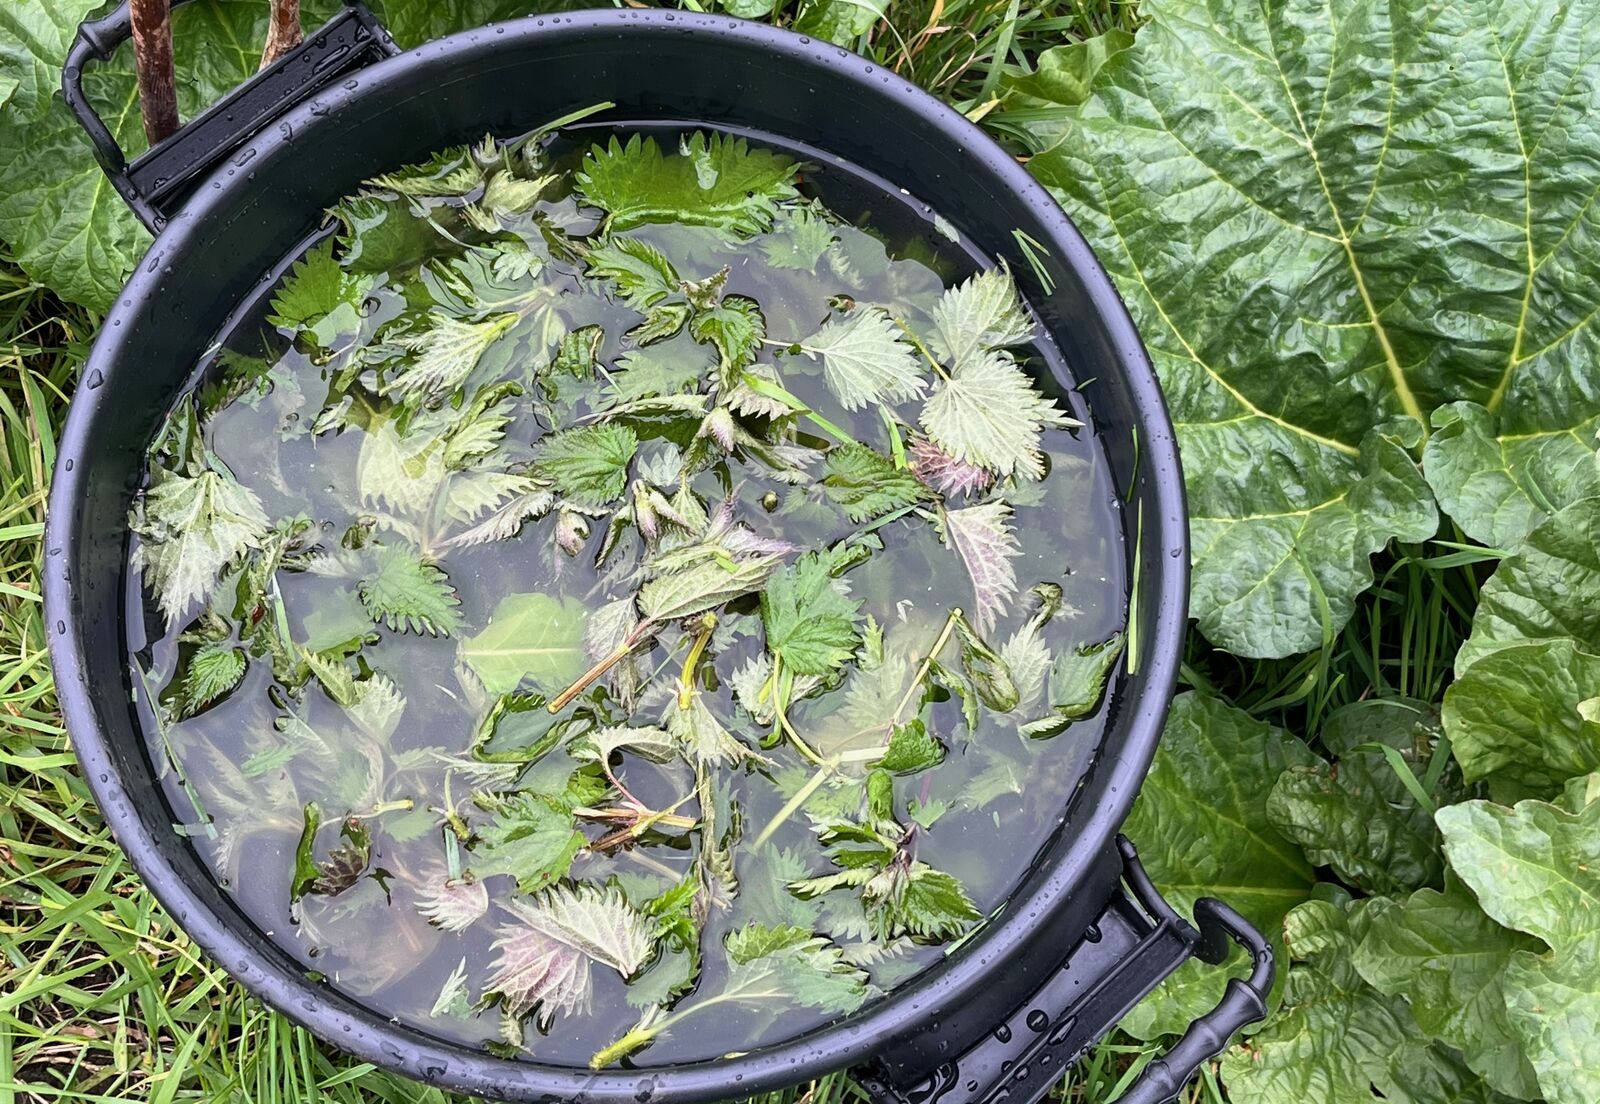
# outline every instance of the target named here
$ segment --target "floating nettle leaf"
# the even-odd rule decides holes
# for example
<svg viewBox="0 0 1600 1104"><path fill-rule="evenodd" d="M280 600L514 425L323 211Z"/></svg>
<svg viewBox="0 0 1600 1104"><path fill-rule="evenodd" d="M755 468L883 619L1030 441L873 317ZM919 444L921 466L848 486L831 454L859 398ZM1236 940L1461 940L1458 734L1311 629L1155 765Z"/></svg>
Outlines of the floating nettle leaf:
<svg viewBox="0 0 1600 1104"><path fill-rule="evenodd" d="M587 255L588 273L592 278L610 281L614 284L621 299L630 307L641 312L647 311L661 301L680 293L680 280L676 269L658 248L638 238L613 235Z"/></svg>
<svg viewBox="0 0 1600 1104"><path fill-rule="evenodd" d="M580 738L570 749L574 757L599 762L607 762L614 753L624 751L658 763L667 762L677 754L679 746L674 737L660 727L630 726L613 726L597 730Z"/></svg>
<svg viewBox="0 0 1600 1104"><path fill-rule="evenodd" d="M843 318L832 318L813 335L799 343L800 352L822 362L825 382L846 410L855 410L873 403L899 403L922 398L927 393L926 367L901 329L881 307L859 308Z"/></svg>
<svg viewBox="0 0 1600 1104"><path fill-rule="evenodd" d="M994 474L980 465L952 457L927 438L917 437L912 443L909 451L911 469L917 478L932 490L945 496L966 496L980 494L988 489L994 482Z"/></svg>
<svg viewBox="0 0 1600 1104"><path fill-rule="evenodd" d="M377 553L375 569L358 583L358 593L370 617L394 630L424 633L436 636L453 635L460 623L459 600L444 571L425 559L414 547L398 544L381 546Z"/></svg>
<svg viewBox="0 0 1600 1104"><path fill-rule="evenodd" d="M315 858L315 841L321 822L320 811L316 803L307 803L303 811L303 827L295 853L295 867L289 897L291 904L298 902L308 894L333 897L349 890L366 872L370 862L371 846L370 831L362 820L353 816L347 817L340 823L340 842L320 861Z"/></svg>
<svg viewBox="0 0 1600 1104"><path fill-rule="evenodd" d="M1037 391L1031 379L1006 352L992 351L956 364L936 385L922 412L922 427L930 439L953 459L980 466L1002 477L1013 475L1030 479L1042 479L1045 471L1039 447L1041 429L1071 427L1079 424Z"/></svg>
<svg viewBox="0 0 1600 1104"><path fill-rule="evenodd" d="M364 306L375 285L375 279L369 275L353 274L345 270L333 256L333 242L329 239L312 249L292 267L290 274L272 300L267 322L287 331L306 331L323 347L329 347L342 335L353 335L361 328Z"/></svg>
<svg viewBox="0 0 1600 1104"><path fill-rule="evenodd" d="M652 953L654 942L647 919L627 902L619 890L582 885L575 888L555 887L528 901L512 900L505 904L514 922L500 927L494 946L498 956L485 990L486 997L498 1000L509 1014L518 1018L537 1008L540 1027L547 1030L557 1015L587 1010L592 991L591 965L611 967L625 979L636 973Z"/></svg>
<svg viewBox="0 0 1600 1104"><path fill-rule="evenodd" d="M193 476L162 471L136 504L128 524L141 539L135 554L135 562L155 596L170 626L212 595L224 567L263 541L270 524L257 495L223 470L210 466Z"/></svg>
<svg viewBox="0 0 1600 1104"><path fill-rule="evenodd" d="M608 213L608 226L615 231L655 222L709 226L746 236L769 228L779 203L798 197L793 181L799 165L776 151L752 149L744 138L697 132L686 138L678 155L665 155L654 139L634 134L625 144L614 136L606 146L595 145L585 156L574 179L580 198Z"/></svg>
<svg viewBox="0 0 1600 1104"><path fill-rule="evenodd" d="M826 458L826 473L821 483L827 498L844 509L851 521L860 523L880 517L916 503L922 496L922 489L915 476L867 446L851 443L830 449Z"/></svg>
<svg viewBox="0 0 1600 1104"><path fill-rule="evenodd" d="M1033 337L1034 327L1024 310L1009 272L1003 267L980 272L962 283L945 291L931 313L932 327L927 341L931 350L943 362L957 367L979 359L989 351L1024 343Z"/></svg>
<svg viewBox="0 0 1600 1104"><path fill-rule="evenodd" d="M446 315L435 315L425 330L399 338L398 343L413 355L413 359L386 382L386 393L402 399L413 399L426 402L439 400L467 381L488 348L510 331L519 319L517 314L504 314L479 322L469 322Z"/></svg>
<svg viewBox="0 0 1600 1104"><path fill-rule="evenodd" d="M430 924L444 931L456 933L467 930L487 913L489 902L484 882L470 875L460 878L441 877L418 893L416 909Z"/></svg>
<svg viewBox="0 0 1600 1104"><path fill-rule="evenodd" d="M851 658L860 639L857 627L862 603L849 597L847 585L831 576L828 560L816 553L807 553L774 577L761 595L761 608L768 649L776 662L795 675L825 675L838 669Z"/></svg>
<svg viewBox="0 0 1600 1104"><path fill-rule="evenodd" d="M753 751L731 733L706 704L702 692L690 692L686 704L680 696L673 696L664 723L676 747L690 762L703 766L733 766L745 763L770 764L769 760Z"/></svg>
<svg viewBox="0 0 1600 1104"><path fill-rule="evenodd" d="M602 424L562 430L540 442L537 464L538 471L559 495L581 506L603 507L620 499L627 485L627 469L638 446L637 434L627 426Z"/></svg>
<svg viewBox="0 0 1600 1104"><path fill-rule="evenodd" d="M366 183L369 188L417 198L437 198L461 196L478 188L483 182L482 169L473 159L467 147L457 146L441 151L425 161L375 177Z"/></svg>
<svg viewBox="0 0 1600 1104"><path fill-rule="evenodd" d="M244 651L227 642L204 643L188 658L174 698L173 711L176 720L192 717L231 693L243 680L248 664Z"/></svg>
<svg viewBox="0 0 1600 1104"><path fill-rule="evenodd" d="M582 639L585 611L582 603L572 598L563 599L540 593L510 595L500 600L483 631L462 641L461 655L490 693L507 693L526 683L545 693L557 693L583 670L584 662Z"/></svg>
<svg viewBox="0 0 1600 1104"><path fill-rule="evenodd" d="M1124 649L1126 636L1119 632L1099 643L1082 645L1058 655L1051 666L1048 691L1052 711L1041 719L1027 723L1022 728L1023 734L1031 738L1044 738L1058 735L1074 722L1092 715L1099 707L1111 671Z"/></svg>
<svg viewBox="0 0 1600 1104"><path fill-rule="evenodd" d="M481 797L480 802L491 810L495 819L479 828L470 863L472 875L480 880L497 874L515 877L520 892L533 893L566 877L577 854L586 845L586 839L576 826L573 803L563 794L517 793L507 796Z"/></svg>

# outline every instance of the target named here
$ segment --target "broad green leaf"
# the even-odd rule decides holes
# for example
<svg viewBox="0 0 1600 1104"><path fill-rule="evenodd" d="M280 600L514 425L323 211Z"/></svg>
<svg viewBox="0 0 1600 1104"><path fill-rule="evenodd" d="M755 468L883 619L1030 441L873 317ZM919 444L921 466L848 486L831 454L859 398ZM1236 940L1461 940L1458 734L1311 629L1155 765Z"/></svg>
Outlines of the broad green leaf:
<svg viewBox="0 0 1600 1104"><path fill-rule="evenodd" d="M729 295L712 308L696 312L690 324L690 334L695 340L713 345L718 352L724 380L732 379L737 370L753 364L765 334L765 319L758 304L748 297Z"/></svg>
<svg viewBox="0 0 1600 1104"><path fill-rule="evenodd" d="M929 438L953 459L981 466L1002 477L1013 475L1029 479L1041 479L1045 472L1039 437L1044 427L1066 427L1078 424L1035 388L1033 381L1006 352L993 351L960 361L936 385L922 412L921 423Z"/></svg>
<svg viewBox="0 0 1600 1104"><path fill-rule="evenodd" d="M1268 818L1285 837L1299 844L1312 864L1332 867L1346 883L1374 895L1401 895L1426 886L1439 886L1443 874L1439 840L1430 808L1421 805L1396 771L1405 770L1420 778L1427 773L1439 733L1438 716L1427 705L1404 699L1372 699L1348 705L1330 714L1321 731L1321 742L1334 757L1332 761L1288 768L1273 785L1267 801ZM1398 752L1402 763L1396 764L1381 750L1384 745ZM1443 801L1448 795L1437 791L1431 799Z"/></svg>
<svg viewBox="0 0 1600 1104"><path fill-rule="evenodd" d="M1457 676L1463 675L1486 654L1523 644L1569 637L1581 647L1600 650L1600 498L1586 498L1565 508L1530 531L1522 545L1500 565L1481 591L1470 638L1462 645L1455 662Z"/></svg>
<svg viewBox="0 0 1600 1104"><path fill-rule="evenodd" d="M540 474L551 483L559 494L583 506L603 507L619 499L626 488L628 467L637 448L637 436L630 427L606 423L562 430L540 441L537 464Z"/></svg>
<svg viewBox="0 0 1600 1104"><path fill-rule="evenodd" d="M830 577L827 559L810 552L772 578L761 597L761 610L768 650L786 671L799 675L826 675L838 669L852 657L860 637L856 627L862 603L850 598L845 584Z"/></svg>
<svg viewBox="0 0 1600 1104"><path fill-rule="evenodd" d="M823 492L829 500L842 507L852 522L860 523L874 519L917 502L922 494L921 484L908 470L895 467L892 461L867 446L852 443L832 448L826 456L826 472L822 481Z"/></svg>
<svg viewBox="0 0 1600 1104"><path fill-rule="evenodd" d="M1549 948L1545 953L1526 947L1513 951L1504 970L1505 1002L1512 1027L1520 1037L1544 1097L1552 1104L1586 1104L1600 1098L1600 803L1589 802L1576 811L1530 799L1510 808L1474 800L1441 809L1437 817L1451 866L1474 893L1485 913L1502 926L1538 938Z"/></svg>
<svg viewBox="0 0 1600 1104"><path fill-rule="evenodd" d="M688 137L676 154L664 154L654 139L634 134L625 145L615 137L605 146L596 145L584 156L575 180L581 198L608 213L608 228L621 231L644 223L663 222L708 226L748 236L769 228L780 203L797 197L793 181L798 165L775 151L751 148L744 138L698 132Z"/></svg>
<svg viewBox="0 0 1600 1104"><path fill-rule="evenodd" d="M805 0L792 28L798 33L814 36L842 46L851 45L855 39L867 32L887 12L888 0Z"/></svg>
<svg viewBox="0 0 1600 1104"><path fill-rule="evenodd" d="M1439 503L1470 538L1493 547L1510 548L1553 513L1582 498L1600 494L1600 464L1596 463L1596 433L1600 431L1600 410L1593 410L1590 418L1565 429L1497 437L1495 416L1478 404L1463 402L1442 406L1431 414L1435 431L1424 450L1424 471Z"/></svg>
<svg viewBox="0 0 1600 1104"><path fill-rule="evenodd" d="M1581 649L1568 637L1496 650L1476 662L1445 693L1443 715L1455 758L1468 780L1487 779L1496 797L1554 796L1566 780L1600 769L1600 719L1582 716L1580 705L1600 692L1600 656Z"/></svg>
<svg viewBox="0 0 1600 1104"><path fill-rule="evenodd" d="M587 664L583 646L584 604L573 598L560 599L541 593L512 594L500 600L487 626L480 633L461 642L461 656L492 694L507 694L525 683L550 696L564 689L581 674Z"/></svg>
<svg viewBox="0 0 1600 1104"><path fill-rule="evenodd" d="M1587 161L1600 146L1600 120L1569 92L1600 78L1600 52L1587 48L1595 13L1588 7L1496 2L1473 7L1367 0L1350 7L1213 5L1196 0L1153 0L1134 44L1103 63L1088 101L1035 128L1031 170L1061 198L1115 278L1159 367L1184 449L1196 564L1193 608L1206 635L1235 654L1273 657L1313 648L1350 618L1354 596L1371 584L1369 554L1392 538L1416 542L1434 533L1434 512L1404 438L1371 433L1403 415L1412 434L1433 430L1433 411L1464 400L1492 414L1497 452L1557 459L1538 443L1583 433L1599 412L1591 368L1596 358L1595 298L1586 274L1596 263ZM1527 505L1481 484L1444 495L1470 534L1506 533L1526 524ZM1458 488L1481 443L1444 425L1424 455L1433 483Z"/></svg>
<svg viewBox="0 0 1600 1104"><path fill-rule="evenodd" d="M925 723L920 719L915 719L907 723L895 726L882 758L873 765L897 774L913 773L936 766L945 758L945 748L938 738L928 733Z"/></svg>
<svg viewBox="0 0 1600 1104"><path fill-rule="evenodd" d="M423 558L414 547L396 544L379 549L375 570L360 581L357 589L362 602L371 617L396 631L423 633L435 636L451 636L460 625L459 600L444 571Z"/></svg>
<svg viewBox="0 0 1600 1104"><path fill-rule="evenodd" d="M149 239L101 172L86 137L60 96L61 67L79 22L103 8L102 0L10 0L0 8L0 82L15 82L0 117L0 227L0 235L27 273L65 298L100 311L107 310ZM258 69L269 10L253 0L210 0L177 9L172 16L180 114L187 119ZM124 46L112 61L85 73L85 87L113 134L132 158L146 145L134 88L131 47ZM326 18L336 6L326 0L312 0L304 6L307 23Z"/></svg>
<svg viewBox="0 0 1600 1104"><path fill-rule="evenodd" d="M1025 103L1041 102L1048 111L1049 105L1078 106L1089 98L1094 77L1107 60L1133 44L1135 35L1118 27L1095 37L1043 50L1033 61L1034 71L1028 75L1002 76L1001 87Z"/></svg>
<svg viewBox="0 0 1600 1104"><path fill-rule="evenodd" d="M703 766L730 766L748 762L767 762L763 757L752 751L728 730L705 702L703 693L695 692L690 695L688 705L683 707L675 697L670 707L665 724L673 748L681 751L690 762Z"/></svg>
<svg viewBox="0 0 1600 1104"><path fill-rule="evenodd" d="M386 393L402 398L432 402L443 398L466 381L490 346L507 334L520 318L517 314L507 313L479 322L468 322L441 314L434 315L426 330L398 339L399 344L414 354L414 358L386 383Z"/></svg>
<svg viewBox="0 0 1600 1104"><path fill-rule="evenodd" d="M802 354L821 361L826 384L845 409L853 411L874 403L899 403L921 398L927 393L926 368L898 325L879 307L859 308L844 318L832 317L815 333L798 344Z"/></svg>
<svg viewBox="0 0 1600 1104"><path fill-rule="evenodd" d="M1505 968L1518 951L1536 952L1540 945L1532 938L1499 926L1485 915L1475 899L1456 878L1447 877L1444 891L1423 888L1403 901L1375 911L1369 930L1355 950L1353 964L1366 982L1386 995L1405 997L1421 1030L1461 1052L1467 1064L1498 1090L1523 1100L1539 1096L1534 1074L1511 1027L1505 1001Z"/></svg>
<svg viewBox="0 0 1600 1104"><path fill-rule="evenodd" d="M1299 848L1279 834L1266 813L1269 789L1286 767L1314 765L1315 757L1301 740L1208 696L1188 692L1175 699L1155 759L1125 828L1152 879L1174 906L1186 912L1200 896L1218 896L1237 909L1275 942L1286 911L1310 896L1316 873ZM1224 983L1218 968L1187 963L1123 1021L1123 1026L1142 1038L1183 1031L1194 1018L1215 1007Z"/></svg>
<svg viewBox="0 0 1600 1104"><path fill-rule="evenodd" d="M1454 1054L1424 1039L1403 999L1385 996L1365 983L1353 965L1352 952L1370 927L1372 913L1381 900L1344 904L1318 899L1297 906L1284 920L1284 936L1289 958L1282 1010L1266 1026L1224 1054L1220 1069L1229 1100L1237 1104L1366 1104L1382 1099L1393 1104L1439 1104L1444 1101L1498 1104L1501 1099L1466 1068Z"/></svg>

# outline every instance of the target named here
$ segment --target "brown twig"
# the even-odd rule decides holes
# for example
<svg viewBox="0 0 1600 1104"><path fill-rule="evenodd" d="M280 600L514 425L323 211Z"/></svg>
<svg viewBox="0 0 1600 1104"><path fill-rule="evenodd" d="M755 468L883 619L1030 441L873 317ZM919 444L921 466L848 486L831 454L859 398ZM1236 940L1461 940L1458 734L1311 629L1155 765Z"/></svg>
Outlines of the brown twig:
<svg viewBox="0 0 1600 1104"><path fill-rule="evenodd" d="M301 43L304 37L301 21L299 0L270 0L271 8L267 38L259 68L264 69L281 56Z"/></svg>
<svg viewBox="0 0 1600 1104"><path fill-rule="evenodd" d="M175 132L179 128L169 2L165 0L130 0L130 19L136 62L137 84L143 122L149 145L154 146Z"/></svg>

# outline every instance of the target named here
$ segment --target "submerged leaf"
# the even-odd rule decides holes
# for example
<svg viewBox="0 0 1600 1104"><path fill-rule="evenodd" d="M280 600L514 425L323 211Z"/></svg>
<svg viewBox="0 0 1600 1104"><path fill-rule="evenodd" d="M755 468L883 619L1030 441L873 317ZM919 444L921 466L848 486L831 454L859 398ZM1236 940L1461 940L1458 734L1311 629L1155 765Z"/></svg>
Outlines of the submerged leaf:
<svg viewBox="0 0 1600 1104"><path fill-rule="evenodd" d="M1021 555L1021 548L1011 524L1012 508L1002 500L981 505L941 513L942 534L946 542L960 557L972 582L974 594L971 621L981 635L993 631L999 617L1004 615L1017 588L1015 569L1010 560Z"/></svg>
<svg viewBox="0 0 1600 1104"><path fill-rule="evenodd" d="M514 314L505 314L480 322L468 322L446 315L434 315L429 327L421 332L400 338L399 343L414 354L414 359L386 384L386 393L405 399L432 401L442 398L465 382L489 347L506 334L519 318Z"/></svg>
<svg viewBox="0 0 1600 1104"><path fill-rule="evenodd" d="M449 636L459 627L459 600L443 571L422 558L415 548L402 545L387 545L379 550L375 570L360 581L357 589L362 602L371 617L396 631L424 633L435 636Z"/></svg>
<svg viewBox="0 0 1600 1104"><path fill-rule="evenodd" d="M1003 477L1015 474L1030 479L1042 479L1045 473L1039 442L1044 427L1069 427L1078 424L1035 388L1031 380L1007 353L992 352L957 364L946 379L941 380L922 410L922 425L931 440L955 460L979 465Z"/></svg>
<svg viewBox="0 0 1600 1104"><path fill-rule="evenodd" d="M586 665L582 641L585 612L583 604L574 598L561 599L541 593L510 595L501 599L483 631L462 641L461 658L470 666L490 693L506 694L525 682L545 693L556 694L578 676Z"/></svg>
<svg viewBox="0 0 1600 1104"><path fill-rule="evenodd" d="M193 477L170 472L160 474L136 505L129 527L141 538L134 559L155 595L170 627L214 593L222 568L264 540L269 522L256 494L219 469L208 468Z"/></svg>

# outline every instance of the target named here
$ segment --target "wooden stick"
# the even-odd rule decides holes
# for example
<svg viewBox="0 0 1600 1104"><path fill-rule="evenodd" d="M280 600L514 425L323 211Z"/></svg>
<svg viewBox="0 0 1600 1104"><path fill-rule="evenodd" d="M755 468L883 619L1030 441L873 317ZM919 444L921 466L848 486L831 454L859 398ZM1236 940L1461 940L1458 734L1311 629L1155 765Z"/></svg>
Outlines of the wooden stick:
<svg viewBox="0 0 1600 1104"><path fill-rule="evenodd" d="M270 0L271 8L267 38L260 65L263 69L302 42L304 37L301 21L299 0Z"/></svg>
<svg viewBox="0 0 1600 1104"><path fill-rule="evenodd" d="M143 122L149 145L154 146L175 132L179 126L176 93L169 0L130 0L130 18L136 62L137 84Z"/></svg>

